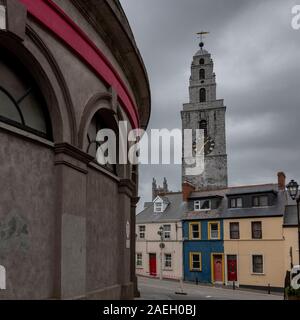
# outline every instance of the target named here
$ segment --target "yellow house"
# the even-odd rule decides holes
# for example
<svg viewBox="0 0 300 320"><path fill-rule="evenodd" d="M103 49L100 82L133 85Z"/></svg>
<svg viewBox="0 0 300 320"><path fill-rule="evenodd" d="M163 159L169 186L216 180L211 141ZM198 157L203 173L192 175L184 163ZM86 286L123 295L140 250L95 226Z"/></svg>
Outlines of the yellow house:
<svg viewBox="0 0 300 320"><path fill-rule="evenodd" d="M233 284L234 281L237 286L283 291L286 270L291 270L291 266L298 263L298 240L296 219L297 219L295 206L287 206L288 197L283 185L271 184L269 185L252 186L232 188L228 189L227 200L227 209L224 214L224 239L225 269L226 284Z"/></svg>

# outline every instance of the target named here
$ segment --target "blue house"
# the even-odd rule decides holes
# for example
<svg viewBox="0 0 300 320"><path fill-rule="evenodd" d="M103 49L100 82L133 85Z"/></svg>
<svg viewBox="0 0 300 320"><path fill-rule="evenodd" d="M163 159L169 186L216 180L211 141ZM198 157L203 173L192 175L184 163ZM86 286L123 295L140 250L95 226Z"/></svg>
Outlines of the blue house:
<svg viewBox="0 0 300 320"><path fill-rule="evenodd" d="M220 190L216 192L195 192L191 194L188 200L188 210L183 218L183 252L184 274L184 280L188 281L204 283L218 283L223 284L225 281L225 271L223 223L222 216L220 210L222 206L222 200L225 195L225 190Z"/></svg>

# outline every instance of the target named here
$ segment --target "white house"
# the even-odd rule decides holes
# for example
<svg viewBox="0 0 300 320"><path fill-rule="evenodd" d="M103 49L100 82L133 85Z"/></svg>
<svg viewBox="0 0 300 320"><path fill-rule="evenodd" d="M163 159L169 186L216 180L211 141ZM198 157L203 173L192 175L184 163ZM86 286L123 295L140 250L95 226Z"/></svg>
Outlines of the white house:
<svg viewBox="0 0 300 320"><path fill-rule="evenodd" d="M136 216L136 275L179 280L183 277L182 258L182 227L181 218L184 211L185 205L182 199L182 193L170 193L163 196L157 196L151 203L146 203L143 211Z"/></svg>

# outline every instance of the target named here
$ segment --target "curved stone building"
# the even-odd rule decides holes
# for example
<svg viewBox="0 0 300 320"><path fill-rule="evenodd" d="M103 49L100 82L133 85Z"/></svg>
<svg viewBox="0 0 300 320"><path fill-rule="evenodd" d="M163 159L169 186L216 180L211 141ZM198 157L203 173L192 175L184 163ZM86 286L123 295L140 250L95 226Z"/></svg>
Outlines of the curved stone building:
<svg viewBox="0 0 300 320"><path fill-rule="evenodd" d="M128 130L135 128L147 128L150 112L150 90L146 71L124 12L117 0L0 0L0 174L1 178L0 207L0 250L1 282L0 299L65 299L69 298L106 299L133 298L135 291L135 209L137 201L138 168L129 164L101 165L96 161L97 146L96 135L100 128L109 128L118 134L118 121L128 121ZM120 135L119 150L125 146L126 135Z"/></svg>

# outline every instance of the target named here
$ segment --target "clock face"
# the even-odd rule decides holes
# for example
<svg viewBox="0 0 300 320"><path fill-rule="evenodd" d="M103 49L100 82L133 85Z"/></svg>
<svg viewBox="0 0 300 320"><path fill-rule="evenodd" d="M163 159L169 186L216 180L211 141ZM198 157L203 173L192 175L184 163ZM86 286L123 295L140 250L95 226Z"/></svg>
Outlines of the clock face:
<svg viewBox="0 0 300 320"><path fill-rule="evenodd" d="M215 143L213 139L209 137L206 137L204 141L204 152L205 155L209 155L214 149L215 145ZM193 143L193 151L194 155L195 155L197 151L202 151L203 147L203 145L200 144L202 143L197 143L196 138ZM201 150L198 150L199 149Z"/></svg>

